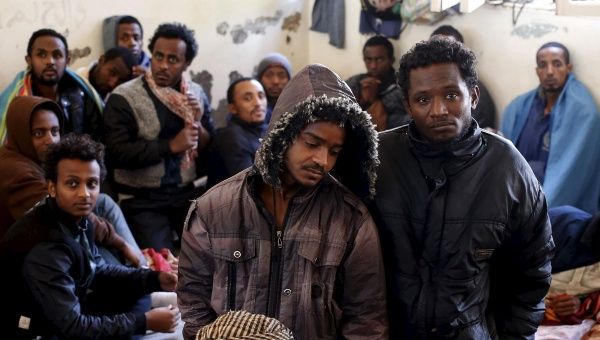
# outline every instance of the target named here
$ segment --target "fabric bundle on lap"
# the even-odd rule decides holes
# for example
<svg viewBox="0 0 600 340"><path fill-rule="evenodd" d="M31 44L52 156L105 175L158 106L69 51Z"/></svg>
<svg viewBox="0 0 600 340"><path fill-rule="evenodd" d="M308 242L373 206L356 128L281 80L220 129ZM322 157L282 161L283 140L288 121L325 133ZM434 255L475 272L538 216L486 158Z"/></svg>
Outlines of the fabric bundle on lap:
<svg viewBox="0 0 600 340"><path fill-rule="evenodd" d="M219 317L212 323L205 326L199 330L197 335L196 340L216 340L220 339L241 340L263 339L268 340L287 340L294 339L292 332L276 319L270 318L260 314L254 314L242 310L238 311L231 311Z"/></svg>

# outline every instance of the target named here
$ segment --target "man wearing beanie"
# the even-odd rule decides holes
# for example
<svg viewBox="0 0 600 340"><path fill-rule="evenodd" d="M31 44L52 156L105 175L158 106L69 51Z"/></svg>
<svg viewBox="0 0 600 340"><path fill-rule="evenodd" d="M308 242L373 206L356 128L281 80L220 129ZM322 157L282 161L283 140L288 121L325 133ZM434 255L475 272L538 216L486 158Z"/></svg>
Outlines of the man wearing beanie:
<svg viewBox="0 0 600 340"><path fill-rule="evenodd" d="M178 302L185 323L184 336L191 340L201 328L231 310L243 310L276 318L292 331L295 339L387 339L388 330L383 261L375 225L362 200L374 196L375 171L378 164L376 132L367 113L360 108L347 85L334 73L322 65L313 64L306 67L291 79L278 100L269 129L257 152L253 166L218 184L193 203L184 226L179 266Z"/></svg>
<svg viewBox="0 0 600 340"><path fill-rule="evenodd" d="M289 81L292 73L291 65L288 59L281 54L273 52L268 54L262 59L257 67L256 76L255 78L262 84L266 92L268 101L267 104L267 113L265 119L266 123L270 122L271 114L282 91Z"/></svg>

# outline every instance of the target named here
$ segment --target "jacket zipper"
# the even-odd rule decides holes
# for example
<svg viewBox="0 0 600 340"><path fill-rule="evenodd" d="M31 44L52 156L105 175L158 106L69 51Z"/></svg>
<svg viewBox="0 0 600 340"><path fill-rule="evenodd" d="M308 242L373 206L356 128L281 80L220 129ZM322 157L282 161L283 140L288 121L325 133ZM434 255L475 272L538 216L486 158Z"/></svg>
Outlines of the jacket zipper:
<svg viewBox="0 0 600 340"><path fill-rule="evenodd" d="M228 305L228 310L231 311L235 310L236 294L236 285L237 281L236 266L236 262L227 262L228 268L228 283L227 287Z"/></svg>
<svg viewBox="0 0 600 340"><path fill-rule="evenodd" d="M278 319L280 306L283 274L283 258L282 254L283 246L283 235L288 219L290 212L291 203L290 201L283 224L283 230L277 230L273 234L271 260L271 267L269 279L269 285L267 307L267 311L266 316Z"/></svg>

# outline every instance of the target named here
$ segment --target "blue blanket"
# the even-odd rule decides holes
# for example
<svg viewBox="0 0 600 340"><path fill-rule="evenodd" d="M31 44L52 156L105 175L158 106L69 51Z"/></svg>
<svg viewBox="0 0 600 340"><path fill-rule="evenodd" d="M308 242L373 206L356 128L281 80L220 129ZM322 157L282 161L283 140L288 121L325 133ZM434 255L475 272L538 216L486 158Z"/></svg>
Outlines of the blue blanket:
<svg viewBox="0 0 600 340"><path fill-rule="evenodd" d="M583 84L571 73L559 97L550 114L550 151L545 173L543 187L549 206L554 207L564 205L574 206L591 213L598 212L600 205L600 114L592 97ZM515 144L522 131L538 90L536 89L519 96L511 102L504 112L501 132Z"/></svg>

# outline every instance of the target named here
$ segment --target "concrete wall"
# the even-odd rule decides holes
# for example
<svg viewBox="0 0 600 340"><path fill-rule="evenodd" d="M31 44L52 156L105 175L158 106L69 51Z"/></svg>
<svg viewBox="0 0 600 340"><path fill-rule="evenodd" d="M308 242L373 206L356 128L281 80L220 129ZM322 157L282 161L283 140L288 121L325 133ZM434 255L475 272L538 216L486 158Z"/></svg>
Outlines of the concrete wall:
<svg viewBox="0 0 600 340"><path fill-rule="evenodd" d="M434 26L410 24L397 40L393 40L397 57L410 48L418 41L428 39L430 34L438 25L449 24L460 30L465 39L465 44L474 50L479 60L479 71L480 77L494 98L499 114L515 96L533 88L539 84L535 71L535 53L542 44L548 41L560 41L570 49L574 73L587 85L598 103L600 101L600 46L597 36L600 31L600 17L573 17L557 16L551 11L525 8L519 18L516 27L512 23L512 9L508 7L485 5L471 13L449 17ZM346 1L346 48L342 50L328 45L328 37L323 33L309 32L310 49L308 62L319 62L332 67L344 78L364 71L361 52L363 45L369 37L358 33L360 5L359 1Z"/></svg>
<svg viewBox="0 0 600 340"><path fill-rule="evenodd" d="M72 67L84 66L96 59L102 52L101 28L103 18L118 14L131 14L139 18L144 26L146 44L158 24L168 21L180 21L194 29L200 46L199 54L189 69L191 75L202 84L212 97L212 106L220 109L216 116L219 124L223 124L225 92L232 71L249 77L260 58L267 52L278 51L290 57L295 72L307 63L318 62L329 66L345 78L364 71L361 52L362 46L369 36L358 34L359 0L346 0L346 48L338 49L330 45L326 34L309 31L310 15L315 0L255 0L245 1L223 0L132 0L128 1L110 0L97 1L81 0L3 0L0 4L0 40L2 44L2 67L0 71L0 88L4 88L25 65L24 58L28 38L34 30L44 27L54 28L67 36L74 60ZM485 5L473 13L449 17L438 24L450 24L462 31L467 45L473 49L479 58L480 76L492 94L500 112L516 95L537 86L534 54L543 42L554 40L562 41L570 48L575 72L594 94L596 101L600 100L600 45L596 36L600 29L600 17L560 17L549 11L524 8L516 26L512 25L512 12L510 7ZM394 43L397 55L407 50L418 41L427 38L435 26L411 24Z"/></svg>
<svg viewBox="0 0 600 340"><path fill-rule="evenodd" d="M207 92L212 95L212 106L224 110L224 99L231 72L237 72L245 76L252 76L253 69L265 53L278 51L288 56L295 67L304 64L308 58L308 37L307 2L300 0L259 0L246 1L224 0L131 0L127 1L115 0L1 0L0 5L0 40L2 44L2 67L0 71L0 90L10 83L16 73L24 68L27 42L32 32L40 28L49 27L62 33L67 37L73 60L71 67L76 68L90 63L103 53L101 29L103 19L113 15L132 14L140 20L144 28L144 50L147 51L147 44L156 27L163 22L178 21L195 30L196 38L199 43L199 53L189 69L191 76L202 84ZM219 124L223 124L223 112L215 115Z"/></svg>

